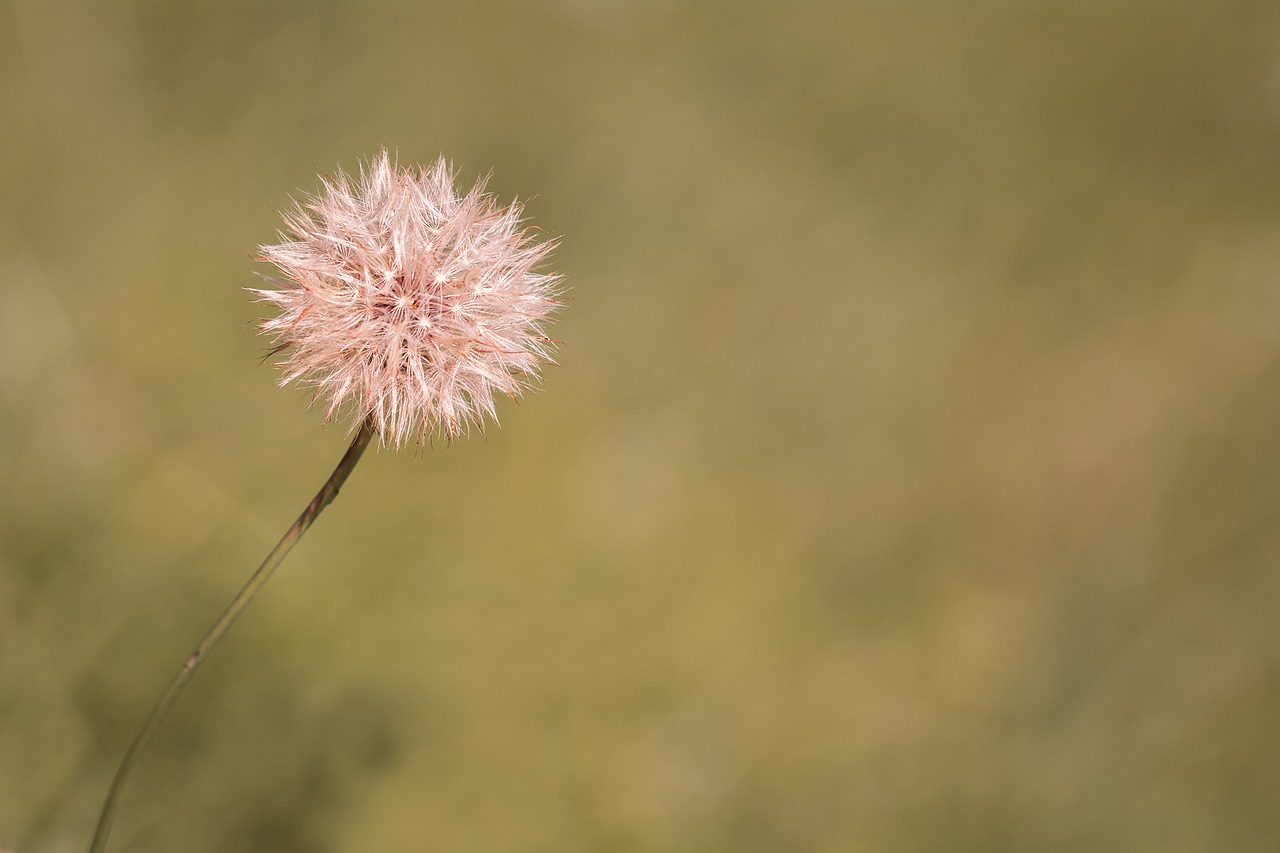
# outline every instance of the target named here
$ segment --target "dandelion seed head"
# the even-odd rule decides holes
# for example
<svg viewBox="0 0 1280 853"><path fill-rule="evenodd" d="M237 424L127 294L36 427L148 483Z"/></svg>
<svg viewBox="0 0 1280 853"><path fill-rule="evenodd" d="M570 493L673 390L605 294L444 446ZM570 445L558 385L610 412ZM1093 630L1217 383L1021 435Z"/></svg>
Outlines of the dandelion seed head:
<svg viewBox="0 0 1280 853"><path fill-rule="evenodd" d="M560 276L538 270L556 241L535 241L522 221L523 204L499 206L480 181L466 194L456 191L453 168L442 158L427 168L401 170L385 149L354 178L342 172L322 178L321 190L284 214L279 243L260 247L259 260L275 265L283 276L261 276L272 287L253 291L279 311L259 327L273 337L282 368L281 386L295 381L311 387L326 406L326 418L348 409L358 422L371 418L383 442L399 447L411 438L423 443L436 433L451 439L496 418L495 394L517 397L539 377L541 364L551 360L553 343L544 332L555 305Z"/></svg>

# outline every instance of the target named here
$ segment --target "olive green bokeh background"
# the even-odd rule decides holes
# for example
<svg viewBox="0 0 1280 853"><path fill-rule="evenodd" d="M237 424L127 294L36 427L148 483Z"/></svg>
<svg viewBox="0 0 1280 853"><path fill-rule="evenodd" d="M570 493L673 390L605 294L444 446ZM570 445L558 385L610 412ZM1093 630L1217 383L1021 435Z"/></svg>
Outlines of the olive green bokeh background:
<svg viewBox="0 0 1280 853"><path fill-rule="evenodd" d="M303 391L278 389L253 326L254 247L275 237L275 211L338 164L350 169L385 144L410 163L450 156L467 182L490 171L497 196L528 198L534 223L564 240L555 263L572 288L555 334L566 342L541 391L503 409L503 427L449 446L373 454L193 682L144 761L118 823L113 849L143 851L1130 851L1273 850L1280 830L1280 7L1273 2L887 2L196 3L3 0L0 28L0 846L27 853L83 850L112 769L164 681L342 454L344 429L320 427Z"/></svg>

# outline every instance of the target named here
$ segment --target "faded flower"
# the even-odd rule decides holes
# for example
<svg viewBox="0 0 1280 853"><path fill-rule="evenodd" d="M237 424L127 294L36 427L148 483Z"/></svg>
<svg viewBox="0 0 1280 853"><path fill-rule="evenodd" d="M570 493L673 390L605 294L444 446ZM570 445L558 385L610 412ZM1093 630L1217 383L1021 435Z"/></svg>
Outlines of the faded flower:
<svg viewBox="0 0 1280 853"><path fill-rule="evenodd" d="M277 345L273 353L283 353L281 385L297 380L310 385L327 404L326 419L347 403L357 419L371 418L383 442L399 446L411 437L421 442L438 433L450 439L495 416L495 391L515 397L536 378L554 346L543 330L554 307L559 276L535 270L554 248L554 241L536 242L522 223L522 204L499 207L481 182L464 195L455 190L453 168L442 158L426 169L400 170L384 149L355 179L343 173L324 178L321 190L284 215L281 242L260 248L260 259L278 267L285 277L262 276L274 288L253 291L279 308L279 315L260 324Z"/></svg>

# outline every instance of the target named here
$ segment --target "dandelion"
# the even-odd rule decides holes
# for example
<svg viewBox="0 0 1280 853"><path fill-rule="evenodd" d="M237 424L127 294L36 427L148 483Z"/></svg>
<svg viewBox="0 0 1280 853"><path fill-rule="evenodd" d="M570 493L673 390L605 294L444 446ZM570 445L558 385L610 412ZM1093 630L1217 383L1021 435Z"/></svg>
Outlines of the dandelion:
<svg viewBox="0 0 1280 853"><path fill-rule="evenodd" d="M376 433L384 443L399 447L411 436L421 442L438 433L449 439L496 418L495 393L517 397L538 375L554 346L543 330L554 307L558 276L536 270L554 248L554 241L535 242L522 224L522 205L498 206L480 181L465 195L455 191L453 171L443 158L416 173L398 168L384 149L354 180L342 172L324 180L322 191L283 216L286 230L277 244L261 247L260 259L275 265L285 277L262 276L274 288L252 290L280 311L261 328L276 339L275 353L285 353L281 385L300 380L327 401L326 419L345 407L355 416L355 436L333 473L176 672L124 756L109 788L89 852L103 853L128 780L145 747L192 674L310 526L336 496Z"/></svg>
<svg viewBox="0 0 1280 853"><path fill-rule="evenodd" d="M370 417L383 441L398 446L411 436L421 442L438 432L450 439L487 419L496 420L494 392L516 397L537 375L553 348L543 329L553 308L557 276L536 270L555 242L535 242L521 222L522 205L499 207L480 182L464 195L456 191L453 171L443 158L416 172L398 169L385 149L354 180L343 172L324 180L323 189L283 216L286 228L278 244L260 247L260 259L278 267L285 277L263 277L276 288L254 291L281 311L260 327L275 338L277 352L285 352L281 385L300 380L327 402L326 420L346 405L357 422Z"/></svg>

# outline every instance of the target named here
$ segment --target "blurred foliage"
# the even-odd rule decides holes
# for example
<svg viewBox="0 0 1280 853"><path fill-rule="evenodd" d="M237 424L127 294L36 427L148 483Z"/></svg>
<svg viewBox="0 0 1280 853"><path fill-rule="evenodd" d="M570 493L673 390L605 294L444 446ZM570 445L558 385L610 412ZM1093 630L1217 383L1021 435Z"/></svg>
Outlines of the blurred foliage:
<svg viewBox="0 0 1280 853"><path fill-rule="evenodd" d="M117 825L113 849L144 851L933 851L1273 851L1280 828L1280 230L1280 5L1239 0L705 3L626 0L455 3L0 0L0 846L31 853L84 850L112 770L164 681L342 454L343 429L320 429L303 392L278 390L253 327L253 248L274 238L276 211L325 172L391 146L405 163L448 155L468 180L489 171L498 196L530 198L535 224L565 238L556 263L573 288L556 335L567 343L542 392L504 410L504 428L445 447L373 455L194 681L146 757Z"/></svg>

